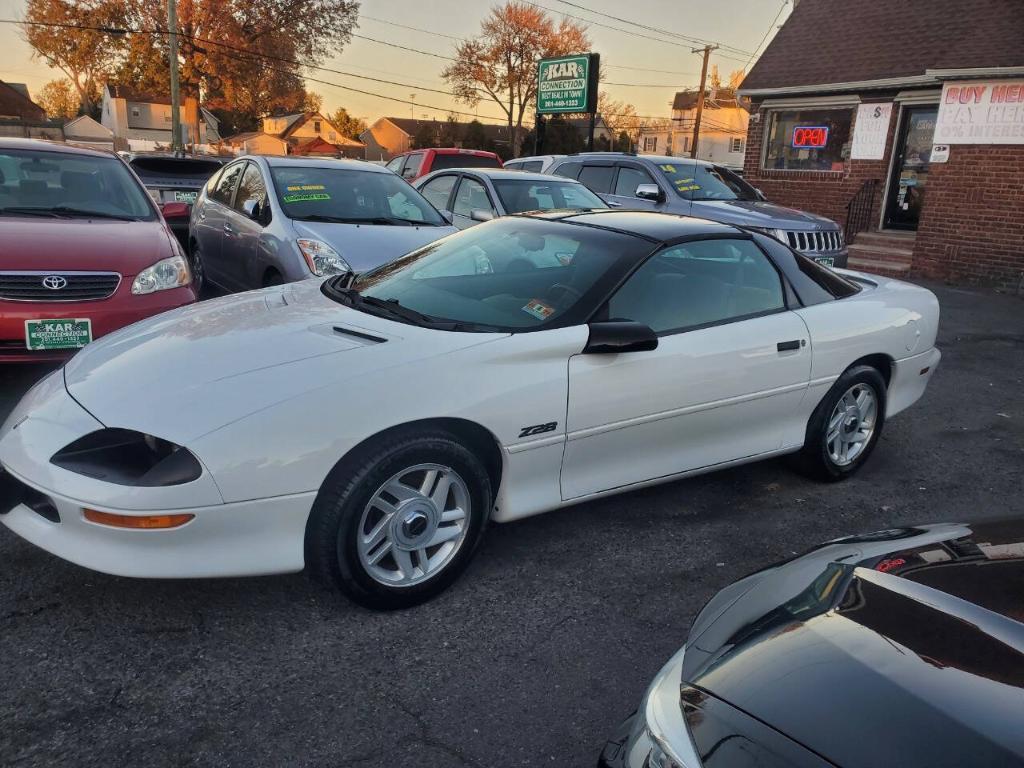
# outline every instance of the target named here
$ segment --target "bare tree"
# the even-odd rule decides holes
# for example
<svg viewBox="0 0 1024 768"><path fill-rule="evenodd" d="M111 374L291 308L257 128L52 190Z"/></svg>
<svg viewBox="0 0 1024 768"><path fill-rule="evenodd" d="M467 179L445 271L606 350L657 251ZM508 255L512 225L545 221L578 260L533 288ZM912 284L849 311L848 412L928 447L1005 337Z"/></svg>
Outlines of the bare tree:
<svg viewBox="0 0 1024 768"><path fill-rule="evenodd" d="M536 63L541 58L587 52L590 46L586 28L565 19L557 23L543 11L531 5L513 0L493 9L481 24L480 36L459 43L456 50L457 61L445 69L442 75L452 87L457 99L473 106L485 99L491 100L501 108L507 118L513 152L518 155L523 119L535 103L537 82Z"/></svg>

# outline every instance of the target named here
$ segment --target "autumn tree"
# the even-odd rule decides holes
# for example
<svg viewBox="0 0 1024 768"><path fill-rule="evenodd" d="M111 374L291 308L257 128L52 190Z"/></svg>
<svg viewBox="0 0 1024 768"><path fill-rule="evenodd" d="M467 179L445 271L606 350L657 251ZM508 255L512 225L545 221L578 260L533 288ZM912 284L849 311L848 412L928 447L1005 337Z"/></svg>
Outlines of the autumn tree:
<svg viewBox="0 0 1024 768"><path fill-rule="evenodd" d="M489 150L491 146L487 136L486 131L482 123L478 120L474 119L466 125L462 139L463 147L467 149Z"/></svg>
<svg viewBox="0 0 1024 768"><path fill-rule="evenodd" d="M237 115L263 116L276 109L288 112L304 111L311 103L305 90L301 64L318 65L326 56L336 54L348 41L358 15L357 0L262 0L257 4L244 0L191 0L178 4L180 78L183 95L202 99L206 105ZM166 35L132 35L120 69L121 77L142 89L165 93L168 54ZM149 0L118 0L125 7L128 28L145 30L166 29L166 4Z"/></svg>
<svg viewBox="0 0 1024 768"><path fill-rule="evenodd" d="M341 107L336 110L330 117L331 123L337 128L341 135L351 139L359 139L360 134L367 130L367 126L364 120L354 116L351 116L345 108Z"/></svg>
<svg viewBox="0 0 1024 768"><path fill-rule="evenodd" d="M47 116L51 119L60 119L67 120L73 118L79 113L80 101L76 91L70 80L66 79L58 79L46 83L38 93L35 100L46 112Z"/></svg>
<svg viewBox="0 0 1024 768"><path fill-rule="evenodd" d="M434 147L436 140L433 124L429 122L422 122L419 125L412 139L412 149L422 149Z"/></svg>
<svg viewBox="0 0 1024 768"><path fill-rule="evenodd" d="M438 145L442 147L455 147L461 139L461 127L459 123L457 115L449 113L441 127L438 139Z"/></svg>
<svg viewBox="0 0 1024 768"><path fill-rule="evenodd" d="M87 114L96 112L101 86L115 66L124 51L126 44L124 38L96 28L100 27L123 28L125 20L124 3L117 0L28 0L21 30L23 37L33 50L33 57L64 73L76 93L82 111Z"/></svg>
<svg viewBox="0 0 1024 768"><path fill-rule="evenodd" d="M585 27L564 19L557 23L541 9L526 3L513 0L493 9L482 22L479 36L459 43L456 49L456 61L442 72L457 99L473 106L486 99L495 102L506 116L509 128L511 146L518 150L524 116L535 103L537 82L536 62L542 58L589 51L590 44Z"/></svg>
<svg viewBox="0 0 1024 768"><path fill-rule="evenodd" d="M320 94L310 91L306 91L302 107L302 112L313 113L318 113L321 111L323 104L323 98Z"/></svg>

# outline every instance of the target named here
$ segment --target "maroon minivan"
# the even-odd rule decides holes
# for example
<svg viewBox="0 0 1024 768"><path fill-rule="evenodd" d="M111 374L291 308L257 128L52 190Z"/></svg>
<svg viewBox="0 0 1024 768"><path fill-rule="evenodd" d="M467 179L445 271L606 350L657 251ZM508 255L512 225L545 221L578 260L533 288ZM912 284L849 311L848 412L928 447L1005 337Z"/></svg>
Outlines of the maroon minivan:
<svg viewBox="0 0 1024 768"><path fill-rule="evenodd" d="M0 363L63 360L92 340L136 321L196 301L186 256L143 185L119 157L102 151L27 139L0 139Z"/></svg>

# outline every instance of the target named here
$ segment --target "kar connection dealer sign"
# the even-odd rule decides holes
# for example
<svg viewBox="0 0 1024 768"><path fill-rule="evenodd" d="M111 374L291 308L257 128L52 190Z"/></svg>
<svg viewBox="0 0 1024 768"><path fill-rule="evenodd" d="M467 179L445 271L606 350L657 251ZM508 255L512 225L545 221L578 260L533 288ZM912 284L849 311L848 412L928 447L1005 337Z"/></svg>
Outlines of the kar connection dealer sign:
<svg viewBox="0 0 1024 768"><path fill-rule="evenodd" d="M585 113L595 111L597 92L598 54L583 54L542 60L538 61L537 114Z"/></svg>

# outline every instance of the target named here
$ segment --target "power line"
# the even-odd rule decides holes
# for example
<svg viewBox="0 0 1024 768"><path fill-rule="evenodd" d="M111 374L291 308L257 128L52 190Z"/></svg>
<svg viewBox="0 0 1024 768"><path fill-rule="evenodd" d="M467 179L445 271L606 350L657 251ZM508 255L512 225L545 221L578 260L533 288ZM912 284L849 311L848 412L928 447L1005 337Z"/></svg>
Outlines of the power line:
<svg viewBox="0 0 1024 768"><path fill-rule="evenodd" d="M412 31L416 31L426 34L447 38L452 40L461 41L461 38L443 33L411 26L405 25L398 23L361 14L359 18Z"/></svg>
<svg viewBox="0 0 1024 768"><path fill-rule="evenodd" d="M724 45L716 41L703 39L671 31L650 26L595 10L568 0L555 0L565 5L616 21L663 35L680 38L687 41L703 44L714 44L737 53L745 55L751 52L731 46Z"/></svg>
<svg viewBox="0 0 1024 768"><path fill-rule="evenodd" d="M756 56L758 51L767 39L773 29L774 29L786 6L788 0L783 0L778 13L769 26L768 29L744 66L744 71L749 70L750 65Z"/></svg>
<svg viewBox="0 0 1024 768"><path fill-rule="evenodd" d="M372 38L354 33L350 33L352 37L387 46L440 59L451 61L457 61L454 57L444 55L421 50Z"/></svg>
<svg viewBox="0 0 1024 768"><path fill-rule="evenodd" d="M686 72L636 67L621 65L602 64L602 67L612 69L622 69L638 71L687 76L695 76L699 73L693 72Z"/></svg>

